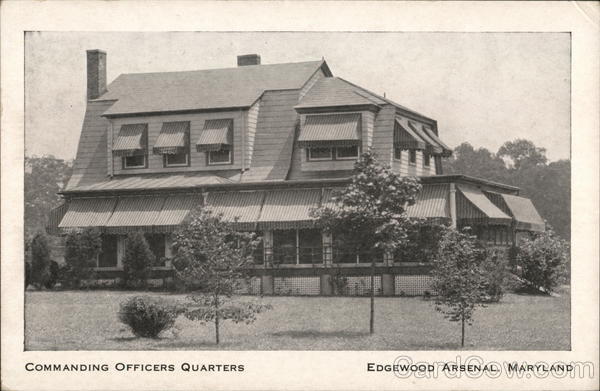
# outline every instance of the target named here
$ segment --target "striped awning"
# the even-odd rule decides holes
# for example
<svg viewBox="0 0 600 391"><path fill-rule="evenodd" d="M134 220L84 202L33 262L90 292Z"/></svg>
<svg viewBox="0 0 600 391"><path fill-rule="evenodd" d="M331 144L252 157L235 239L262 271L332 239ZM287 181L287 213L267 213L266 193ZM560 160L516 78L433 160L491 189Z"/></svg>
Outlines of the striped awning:
<svg viewBox="0 0 600 391"><path fill-rule="evenodd" d="M489 200L480 189L474 187L462 185L457 185L458 191L456 197L457 213L457 217L461 225L468 225L472 224L477 225L481 224L490 225L511 225L512 219Z"/></svg>
<svg viewBox="0 0 600 391"><path fill-rule="evenodd" d="M394 146L404 149L425 149L426 145L424 140L418 136L416 132L410 127L407 120L401 117L397 117L395 122L394 129Z"/></svg>
<svg viewBox="0 0 600 391"><path fill-rule="evenodd" d="M51 235L57 235L61 233L59 227L58 227L68 210L69 206L68 201L59 206L54 208L50 211L46 225L46 232Z"/></svg>
<svg viewBox="0 0 600 391"><path fill-rule="evenodd" d="M111 216L116 203L116 198L112 197L106 197L102 198L86 198L74 199L70 201L67 211L57 228L68 229L79 228L104 227Z"/></svg>
<svg viewBox="0 0 600 391"><path fill-rule="evenodd" d="M448 198L449 190L449 186L446 184L441 184L439 185L424 185L422 191L417 195L416 204L407 207L407 216L413 218L436 219L450 219L449 204Z"/></svg>
<svg viewBox="0 0 600 391"><path fill-rule="evenodd" d="M114 234L125 233L138 230L146 232L152 232L152 228L155 224L165 202L165 197L157 196L127 196L120 197L114 211L105 226L105 232Z"/></svg>
<svg viewBox="0 0 600 391"><path fill-rule="evenodd" d="M122 125L116 139L114 141L112 150L115 155L122 156L146 155L147 135L147 124L143 123L144 124L126 124Z"/></svg>
<svg viewBox="0 0 600 391"><path fill-rule="evenodd" d="M424 125L423 128L427 135L436 143L442 148L442 155L446 157L448 157L452 154L452 150L437 136L433 130L433 129L426 125Z"/></svg>
<svg viewBox="0 0 600 391"><path fill-rule="evenodd" d="M242 191L238 192L219 192L209 193L206 199L206 207L214 213L222 214L223 220L231 222L235 222L236 227L243 230L255 230L257 223L265 197L265 191Z"/></svg>
<svg viewBox="0 0 600 391"><path fill-rule="evenodd" d="M258 230L273 229L282 229L305 228L314 226L314 220L309 214L311 209L318 207L321 199L321 189L299 189L297 190L280 190L268 192L265 199L261 214L258 220Z"/></svg>
<svg viewBox="0 0 600 391"><path fill-rule="evenodd" d="M204 127L196 144L197 152L208 151L217 151L223 149L223 148L232 144L232 135L233 119L214 119L205 121Z"/></svg>
<svg viewBox="0 0 600 391"><path fill-rule="evenodd" d="M531 200L519 196L499 193L495 192L485 192L489 199L504 212L512 217L515 222L515 227L517 230L538 231L545 231L545 223L544 221L537 211Z"/></svg>
<svg viewBox="0 0 600 391"><path fill-rule="evenodd" d="M323 190L322 201L320 202L322 202L321 206L324 207L329 208L333 210L339 210L339 206L338 205L333 199L333 198L337 192L338 193L343 189L337 188L327 188Z"/></svg>
<svg viewBox="0 0 600 391"><path fill-rule="evenodd" d="M184 152L188 143L189 131L190 123L186 121L187 122L167 122L163 123L161 131L154 145L153 150L154 154L176 154Z"/></svg>
<svg viewBox="0 0 600 391"><path fill-rule="evenodd" d="M165 201L155 221L154 220L153 232L170 232L175 230L183 222L190 212L202 204L202 196L199 194L185 194L168 196Z"/></svg>
<svg viewBox="0 0 600 391"><path fill-rule="evenodd" d="M423 125L412 121L408 121L409 125L414 132L425 142L425 149L428 153L436 155L443 153L443 148L434 141L431 137L427 135L426 131L424 129Z"/></svg>
<svg viewBox="0 0 600 391"><path fill-rule="evenodd" d="M360 145L361 117L359 113L344 114L310 115L306 116L305 122L302 126L298 139L298 145L301 147L312 147Z"/></svg>

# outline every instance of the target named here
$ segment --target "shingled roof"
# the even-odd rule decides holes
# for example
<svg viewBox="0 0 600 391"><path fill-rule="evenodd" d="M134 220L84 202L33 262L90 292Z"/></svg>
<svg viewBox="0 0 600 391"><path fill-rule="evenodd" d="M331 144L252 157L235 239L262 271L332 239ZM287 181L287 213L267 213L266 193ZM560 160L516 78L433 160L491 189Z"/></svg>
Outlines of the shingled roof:
<svg viewBox="0 0 600 391"><path fill-rule="evenodd" d="M108 91L95 100L117 100L108 110L104 112L104 116L114 116L147 113L181 112L199 110L250 107L266 90L285 90L301 88L312 75L320 68L329 73L326 63L322 60L317 61L249 66L242 66L234 68L200 70L196 71L126 74L119 75L108 87Z"/></svg>

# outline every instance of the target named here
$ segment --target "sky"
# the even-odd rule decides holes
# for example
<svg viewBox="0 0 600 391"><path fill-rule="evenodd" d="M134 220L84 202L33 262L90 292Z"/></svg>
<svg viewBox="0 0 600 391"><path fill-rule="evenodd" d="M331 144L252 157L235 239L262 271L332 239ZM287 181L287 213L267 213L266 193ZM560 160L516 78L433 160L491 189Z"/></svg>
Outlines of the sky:
<svg viewBox="0 0 600 391"><path fill-rule="evenodd" d="M352 33L345 32L325 33L290 32L249 33L177 32L125 33L32 32L26 34L25 51L26 155L53 155L58 158L74 159L85 111L86 77L85 49L101 49L107 51L107 76L109 83L122 73L197 70L211 68L235 67L237 55L255 53L260 54L263 64L306 61L325 59L333 74L387 97L400 104L436 120L441 138L451 147L467 142L476 147L484 147L495 153L505 141L525 138L546 149L549 160L569 159L570 153L570 36L566 33Z"/></svg>

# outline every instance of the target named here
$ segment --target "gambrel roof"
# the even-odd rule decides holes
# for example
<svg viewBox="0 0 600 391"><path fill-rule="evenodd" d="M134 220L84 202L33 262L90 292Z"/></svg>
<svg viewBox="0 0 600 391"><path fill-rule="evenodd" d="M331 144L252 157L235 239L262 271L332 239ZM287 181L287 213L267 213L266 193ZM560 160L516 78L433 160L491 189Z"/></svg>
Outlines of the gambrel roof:
<svg viewBox="0 0 600 391"><path fill-rule="evenodd" d="M197 110L209 110L231 108L248 108L267 90L285 90L300 89L319 68L330 74L325 61L320 61L244 66L233 68L200 70L196 71L122 74L108 86L108 91L95 100L117 100L103 115L107 116L121 116L145 113L183 112Z"/></svg>

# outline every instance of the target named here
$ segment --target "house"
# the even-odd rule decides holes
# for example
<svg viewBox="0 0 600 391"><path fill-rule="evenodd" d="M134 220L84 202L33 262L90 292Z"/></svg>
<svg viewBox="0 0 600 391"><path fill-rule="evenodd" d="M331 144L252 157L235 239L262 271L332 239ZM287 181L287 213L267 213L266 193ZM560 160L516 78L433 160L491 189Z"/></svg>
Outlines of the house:
<svg viewBox="0 0 600 391"><path fill-rule="evenodd" d="M341 238L332 238L315 228L309 210L330 201L332 190L344 186L361 151L369 149L401 175L421 177L423 189L416 204L408 209L409 216L443 220L454 226L472 226L481 239L492 245L507 246L521 233L544 229L544 223L529 200L519 196L519 188L460 175L443 175L442 157L451 155L451 149L441 140L437 121L334 75L325 60L263 65L258 54L238 56L235 68L177 72L122 74L107 86L105 52L91 49L87 53L87 107L71 179L61 193L66 202L51 213L49 230L55 234L85 227L99 227L103 234L102 251L96 263L100 277L108 281L119 276L127 232L141 230L146 234L153 253L164 263L153 270L154 278L170 276L170 234L198 204L236 220L239 229L257 231L263 236L263 245L256 256L250 293L331 294L333 273L347 277L349 294L362 294L370 290L369 268L372 256L377 256L376 292L386 295L424 293L429 283L427 260L385 254L359 253Z"/></svg>

